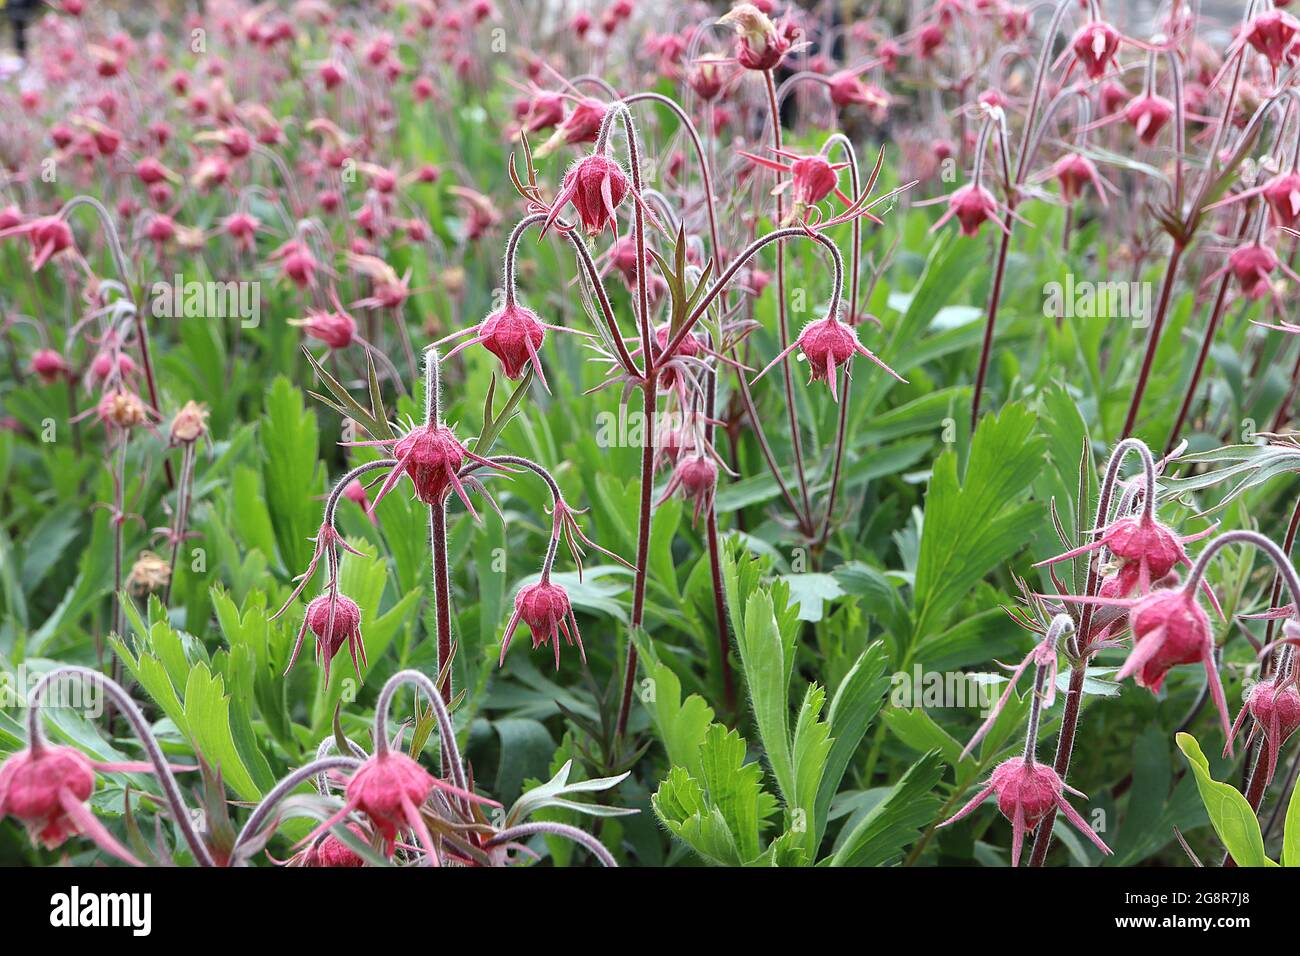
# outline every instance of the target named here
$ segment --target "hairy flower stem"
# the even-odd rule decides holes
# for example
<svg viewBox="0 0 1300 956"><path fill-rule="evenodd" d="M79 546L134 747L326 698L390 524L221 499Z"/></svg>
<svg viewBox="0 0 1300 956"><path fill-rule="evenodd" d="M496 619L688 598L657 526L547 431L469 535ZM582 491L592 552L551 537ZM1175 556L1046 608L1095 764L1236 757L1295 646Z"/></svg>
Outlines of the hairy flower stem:
<svg viewBox="0 0 1300 956"><path fill-rule="evenodd" d="M598 859L602 866L612 868L617 867L617 863L604 845L593 836L578 828L567 824L544 822L531 822L522 824L500 831L486 845L490 847L511 843L540 834L546 834L563 837L582 846Z"/></svg>
<svg viewBox="0 0 1300 956"><path fill-rule="evenodd" d="M803 458L802 438L798 419L790 357L786 356L781 362L785 396L790 428L795 470L803 511L795 514L805 535L811 537L814 532L812 525L812 511ZM789 322L786 305L786 281L783 249L779 245L776 252L776 270L775 275L780 349L785 350L790 344ZM782 148L781 119L774 78L771 69L764 72L772 130L772 147L779 152ZM779 192L776 197L777 226L783 225L785 211L784 194ZM778 183L782 175L778 172Z"/></svg>
<svg viewBox="0 0 1300 956"><path fill-rule="evenodd" d="M162 603L164 607L168 606L178 563L178 558L185 536L189 513L193 479L195 455L195 442L187 442L183 445L181 471L177 491L177 504L170 535L171 539L170 570L163 592Z"/></svg>
<svg viewBox="0 0 1300 956"><path fill-rule="evenodd" d="M281 801L301 785L315 777L336 770L357 770L362 764L362 760L355 757L341 756L332 756L316 759L286 775L259 802L240 831L230 851L230 858L237 862L241 861L240 849L257 834L269 815Z"/></svg>
<svg viewBox="0 0 1300 956"><path fill-rule="evenodd" d="M447 553L446 496L442 500L429 506L428 540L430 549L433 580L437 647L437 674L447 674L440 690L443 704L449 705L452 698L452 675L449 667L452 645L450 607L450 586ZM431 347L425 349L425 426L434 427L440 424L440 360L437 350Z"/></svg>
<svg viewBox="0 0 1300 956"><path fill-rule="evenodd" d="M101 688L125 717L135 735L140 742L150 763L154 767L164 798L169 806L174 823L199 864L210 867L215 864L206 846L194 828L191 816L182 796L180 788L144 715L122 686L94 669L73 665L64 665L47 672L34 687L29 697L28 725L29 747L33 753L38 753L47 744L40 720L40 701L46 690L55 680L67 675L76 675Z"/></svg>
<svg viewBox="0 0 1300 956"><path fill-rule="evenodd" d="M638 538L632 612L630 627L633 633L639 631L643 624L648 567L648 555L653 497L653 471L655 436L656 401L658 370L651 362L642 386L645 435L642 451L641 486ZM625 734L630 712L637 670L638 657L635 645L629 636L621 701L616 727L616 738L621 739Z"/></svg>
<svg viewBox="0 0 1300 956"><path fill-rule="evenodd" d="M1175 239L1174 244L1165 273L1155 316L1153 320L1143 361L1121 435L1128 438L1132 433L1147 385L1172 295L1172 291L1178 275L1178 270L1185 247L1181 240Z"/></svg>

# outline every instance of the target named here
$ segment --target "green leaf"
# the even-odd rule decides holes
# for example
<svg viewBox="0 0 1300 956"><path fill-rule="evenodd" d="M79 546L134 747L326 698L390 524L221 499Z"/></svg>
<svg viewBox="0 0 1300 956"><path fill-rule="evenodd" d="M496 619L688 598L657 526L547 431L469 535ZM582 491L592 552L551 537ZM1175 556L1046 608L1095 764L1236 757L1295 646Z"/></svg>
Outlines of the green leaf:
<svg viewBox="0 0 1300 956"><path fill-rule="evenodd" d="M833 866L877 866L889 861L899 855L904 847L916 839L921 828L933 820L940 807L940 800L935 791L943 772L943 765L938 752L930 752L913 764L899 781L871 811L864 816L844 840L829 862Z"/></svg>
<svg viewBox="0 0 1300 956"><path fill-rule="evenodd" d="M1179 733L1176 739L1194 774L1201 797L1212 825L1226 848L1238 865L1245 867L1258 867L1274 865L1266 856L1258 819L1244 796L1229 784L1214 780L1210 773L1208 761L1196 739L1188 733Z"/></svg>
<svg viewBox="0 0 1300 956"><path fill-rule="evenodd" d="M788 683L781 635L778 629L771 596L761 588L750 595L744 614L744 629L737 629L738 643L757 727L779 788L788 805L797 801L793 760L790 749Z"/></svg>
<svg viewBox="0 0 1300 956"><path fill-rule="evenodd" d="M973 438L964 480L959 483L956 452L948 450L936 461L928 491L914 589L914 636L923 639L945 623L961 601L981 578L1021 549L1037 527L1042 509L1039 503L1016 504L1040 465L1045 442L1035 431L1035 416L1021 404L1010 404L1000 414L983 416Z"/></svg>
<svg viewBox="0 0 1300 956"><path fill-rule="evenodd" d="M321 504L313 498L322 491L318 467L318 431L315 415L306 409L300 392L282 375L273 382L266 399L266 419L262 425L259 439L263 457L263 481L265 498L274 527L281 560L286 570L294 574L306 566L312 547L310 540L319 525Z"/></svg>

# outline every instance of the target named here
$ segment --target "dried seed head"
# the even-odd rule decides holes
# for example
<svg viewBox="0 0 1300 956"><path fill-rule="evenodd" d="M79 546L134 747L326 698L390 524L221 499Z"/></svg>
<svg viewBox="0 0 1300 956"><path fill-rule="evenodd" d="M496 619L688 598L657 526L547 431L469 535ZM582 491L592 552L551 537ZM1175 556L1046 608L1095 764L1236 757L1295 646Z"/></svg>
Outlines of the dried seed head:
<svg viewBox="0 0 1300 956"><path fill-rule="evenodd" d="M169 563L154 552L146 550L141 552L132 566L127 579L128 590L133 594L138 596L159 591L166 587L171 577L171 569Z"/></svg>
<svg viewBox="0 0 1300 956"><path fill-rule="evenodd" d="M96 406L96 413L100 420L109 426L125 429L134 428L147 422L147 411L140 397L132 391L120 387L104 393Z"/></svg>
<svg viewBox="0 0 1300 956"><path fill-rule="evenodd" d="M195 442L207 432L207 423L209 412L205 404L189 400L173 418L170 428L170 436L172 444L189 444Z"/></svg>

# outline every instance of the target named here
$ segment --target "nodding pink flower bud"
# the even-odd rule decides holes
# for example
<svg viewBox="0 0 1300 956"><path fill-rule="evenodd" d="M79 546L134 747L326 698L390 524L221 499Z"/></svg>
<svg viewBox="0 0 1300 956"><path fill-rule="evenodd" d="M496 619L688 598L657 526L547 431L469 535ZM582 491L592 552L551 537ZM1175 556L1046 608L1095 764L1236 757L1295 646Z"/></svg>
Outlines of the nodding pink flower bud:
<svg viewBox="0 0 1300 956"><path fill-rule="evenodd" d="M135 173L138 179L145 185L152 185L168 178L169 174L167 168L156 158L149 155L136 162Z"/></svg>
<svg viewBox="0 0 1300 956"><path fill-rule="evenodd" d="M1146 145L1154 145L1160 131L1168 124L1174 113L1174 106L1169 100L1154 94L1142 94L1132 99L1125 108L1124 113L1125 120L1133 127L1141 142Z"/></svg>
<svg viewBox="0 0 1300 956"><path fill-rule="evenodd" d="M51 126L49 133L52 143L59 149L66 149L72 142L74 138L74 133L66 124L60 123Z"/></svg>
<svg viewBox="0 0 1300 956"><path fill-rule="evenodd" d="M36 751L26 750L15 754L0 766L0 817L13 816L25 826L32 841L50 849L60 846L69 838L84 831L84 818L91 813L85 806L95 787L95 771L90 761L73 747L47 745Z"/></svg>
<svg viewBox="0 0 1300 956"><path fill-rule="evenodd" d="M810 373L809 384L818 381L827 381L833 400L838 401L838 371L842 366L847 373L854 355L863 355L900 382L907 382L860 342L855 329L829 314L823 319L813 321L807 324L796 341L780 353L755 379L760 378L797 347L809 363Z"/></svg>
<svg viewBox="0 0 1300 956"><path fill-rule="evenodd" d="M1269 678L1253 685L1247 694L1243 707L1231 729L1229 740L1235 740L1248 715L1254 719L1246 741L1249 747L1257 732L1263 735L1264 758L1267 760L1265 786L1272 782L1276 769L1279 752L1285 743L1300 727L1300 693L1293 679L1285 679L1279 684L1276 678Z"/></svg>
<svg viewBox="0 0 1300 956"><path fill-rule="evenodd" d="M684 498L694 503L693 524L698 522L700 514L711 509L715 498L718 473L718 467L711 458L704 454L696 453L687 457L679 459L671 477L657 505L667 500L672 494L680 489Z"/></svg>
<svg viewBox="0 0 1300 956"><path fill-rule="evenodd" d="M68 364L60 353L52 349L44 348L36 351L32 356L30 362L31 371L35 374L46 384L50 384L67 375L70 370Z"/></svg>
<svg viewBox="0 0 1300 956"><path fill-rule="evenodd" d="M881 62L886 72L892 73L897 70L898 61L903 53L901 46L895 41L891 39L885 39L876 46L876 56Z"/></svg>
<svg viewBox="0 0 1300 956"><path fill-rule="evenodd" d="M1060 158L1051 168L1050 174L1056 178L1060 186L1062 197L1068 202L1073 202L1079 198L1086 187L1090 185L1094 187L1103 205L1108 205L1103 182L1095 165L1091 160L1079 153L1068 153Z"/></svg>
<svg viewBox="0 0 1300 956"><path fill-rule="evenodd" d="M1101 77L1111 65L1118 50L1121 35L1108 23L1098 20L1094 20L1081 27L1071 41L1071 48L1077 61L1082 65L1089 79L1095 80Z"/></svg>
<svg viewBox="0 0 1300 956"><path fill-rule="evenodd" d="M358 868L366 866L364 859L340 839L331 833L325 836L318 845L308 850L301 860L301 865L305 867L338 868ZM358 824L347 824L347 829L362 841L366 841L366 835Z"/></svg>
<svg viewBox="0 0 1300 956"><path fill-rule="evenodd" d="M1133 650L1115 677L1119 682L1132 675L1137 685L1158 693L1169 670L1176 666L1201 662L1205 667L1211 695L1218 709L1230 753L1232 744L1229 717L1223 688L1214 660L1214 640L1208 617L1185 587L1157 589L1133 603L1129 616L1134 642Z"/></svg>
<svg viewBox="0 0 1300 956"><path fill-rule="evenodd" d="M318 75L326 91L333 90L343 83L345 76L343 69L337 64L332 61L327 61L318 68Z"/></svg>
<svg viewBox="0 0 1300 956"><path fill-rule="evenodd" d="M525 97L521 102L523 109L520 119L525 132L537 132L560 125L564 120L564 100L562 95L557 93L542 91L530 97Z"/></svg>
<svg viewBox="0 0 1300 956"><path fill-rule="evenodd" d="M1274 71L1284 64L1294 61L1297 55L1295 43L1296 36L1300 29L1300 23L1291 15L1280 10L1270 10L1255 17L1247 24L1244 36L1246 42L1260 54L1266 57Z"/></svg>
<svg viewBox="0 0 1300 956"><path fill-rule="evenodd" d="M832 165L822 155L814 155L792 159L790 169L793 181L794 204L804 206L816 204L836 190L838 183L838 169L842 167Z"/></svg>
<svg viewBox="0 0 1300 956"><path fill-rule="evenodd" d="M502 309L489 315L481 325L477 334L485 348L501 361L503 371L507 378L514 380L522 376L525 366L531 362L541 376L540 362L537 351L543 343L546 327L532 310L513 302L508 302Z"/></svg>
<svg viewBox="0 0 1300 956"><path fill-rule="evenodd" d="M90 364L89 371L91 379L97 382L102 382L108 379L115 371L120 379L125 380L135 376L138 371L138 367L133 359L124 352L105 349L97 353Z"/></svg>
<svg viewBox="0 0 1300 956"><path fill-rule="evenodd" d="M0 231L10 230L22 224L24 220L23 214L20 208L15 205L11 204L0 208Z"/></svg>
<svg viewBox="0 0 1300 956"><path fill-rule="evenodd" d="M1105 528L1098 540L1040 562L1035 566L1043 566L1070 559L1101 548L1107 548L1121 563L1118 576L1118 596L1129 596L1136 590L1143 595L1158 581L1172 572L1178 565L1191 565L1184 544L1210 534L1214 526L1196 535L1182 537L1146 512L1118 519Z"/></svg>
<svg viewBox="0 0 1300 956"><path fill-rule="evenodd" d="M239 126L231 126L216 134L216 139L223 147L231 158L238 159L246 157L251 151L253 147L253 138L247 130Z"/></svg>
<svg viewBox="0 0 1300 956"><path fill-rule="evenodd" d="M155 214L151 218L145 229L146 237L159 246L170 241L176 236L177 228L173 218L164 214Z"/></svg>
<svg viewBox="0 0 1300 956"><path fill-rule="evenodd" d="M942 26L936 23L932 23L922 26L916 33L916 52L919 59L929 59L943 44L946 37Z"/></svg>
<svg viewBox="0 0 1300 956"><path fill-rule="evenodd" d="M687 81L694 93L706 102L712 101L721 93L723 86L723 78L720 64L717 60L699 59L687 75Z"/></svg>
<svg viewBox="0 0 1300 956"><path fill-rule="evenodd" d="M1008 3L1002 11L1001 29L1006 40L1013 43L1025 36L1028 31L1030 11L1025 7L1015 6Z"/></svg>
<svg viewBox="0 0 1300 956"><path fill-rule="evenodd" d="M224 184L228 181L231 174L231 168L227 158L217 154L213 154L202 157L197 163L191 176L191 183L197 188L204 191Z"/></svg>
<svg viewBox="0 0 1300 956"><path fill-rule="evenodd" d="M370 520L373 523L377 524L377 520L374 514L373 506L369 498L366 488L359 479L352 479L344 489L343 496L358 505Z"/></svg>
<svg viewBox="0 0 1300 956"><path fill-rule="evenodd" d="M752 3L739 3L717 21L719 25L731 25L737 34L736 58L742 67L750 70L763 71L775 69L789 52L798 36L797 28L789 21L784 21L780 28L770 20L768 16Z"/></svg>
<svg viewBox="0 0 1300 956"><path fill-rule="evenodd" d="M0 239L23 233L27 235L32 250L30 265L33 272L37 271L54 256L72 247L74 243L73 235L69 226L59 216L48 216L33 219L25 223L20 223L0 232Z"/></svg>
<svg viewBox="0 0 1300 956"><path fill-rule="evenodd" d="M551 137L534 152L537 157L544 157L561 145L572 145L596 140L604 121L606 106L602 101L589 97L582 97L559 125Z"/></svg>
<svg viewBox="0 0 1300 956"><path fill-rule="evenodd" d="M1271 294L1270 276L1279 267L1280 261L1272 250L1258 243L1252 243L1240 247L1231 253L1228 260L1228 269L1239 283L1245 295L1252 300L1261 299Z"/></svg>
<svg viewBox="0 0 1300 956"><path fill-rule="evenodd" d="M995 768L986 787L952 817L942 823L940 827L947 826L969 815L990 795L996 795L999 810L1012 826L1012 867L1018 866L1025 835L1033 831L1054 811L1060 811L1073 826L1105 854L1112 852L1063 795L1066 791L1079 796L1083 795L1066 785L1052 767L1020 757L1012 757Z"/></svg>
<svg viewBox="0 0 1300 956"><path fill-rule="evenodd" d="M255 234L260 225L260 221L248 213L238 212L222 219L222 226L227 234L235 241L237 247L245 251L251 250L255 243Z"/></svg>
<svg viewBox="0 0 1300 956"><path fill-rule="evenodd" d="M348 348L356 339L357 324L354 318L344 310L330 311L309 309L306 318L299 320L290 320L290 324L303 328L307 335L324 343L331 349L336 350Z"/></svg>
<svg viewBox="0 0 1300 956"><path fill-rule="evenodd" d="M1281 174L1271 179L1264 187L1261 193L1271 212L1275 224L1295 228L1300 221L1300 173L1293 172L1286 174Z"/></svg>
<svg viewBox="0 0 1300 956"><path fill-rule="evenodd" d="M547 575L539 582L521 587L515 597L514 611L505 631L499 661L502 665L516 629L521 622L530 628L534 650L550 643L553 647L555 666L558 671L560 664L560 633L571 647L576 643L581 659L585 662L585 653L577 623L567 593L563 587L550 581Z"/></svg>
<svg viewBox="0 0 1300 956"><path fill-rule="evenodd" d="M955 217L959 223L960 233L965 236L976 236L984 222L993 219L995 222L999 207L996 199L988 189L977 183L971 183L957 189L951 194L946 212L933 228L937 228L949 219Z"/></svg>
<svg viewBox="0 0 1300 956"><path fill-rule="evenodd" d="M313 284L318 263L306 243L296 239L287 241L269 256L271 261L279 261L284 275L298 287L303 288Z"/></svg>
<svg viewBox="0 0 1300 956"><path fill-rule="evenodd" d="M310 630L316 640L316 658L323 664L325 681L328 686L332 661L346 642L349 648L357 678L361 676L360 665L368 664L364 643L361 633L361 613L357 604L345 595L326 593L315 598L309 603L288 664L284 673L288 673L295 663L304 641L306 631Z"/></svg>
<svg viewBox="0 0 1300 956"><path fill-rule="evenodd" d="M428 75L420 75L412 81L411 89L413 98L418 102L426 102L432 99L436 91L433 80Z"/></svg>
<svg viewBox="0 0 1300 956"><path fill-rule="evenodd" d="M586 11L579 11L571 18L569 26L578 39L583 39L587 35L593 23L591 15Z"/></svg>
<svg viewBox="0 0 1300 956"><path fill-rule="evenodd" d="M594 237L607 228L614 229L615 212L630 190L626 174L615 160L600 153L593 153L577 161L566 174L547 221L546 226L554 221L565 204L571 201L586 232Z"/></svg>
<svg viewBox="0 0 1300 956"><path fill-rule="evenodd" d="M682 456L696 447L696 442L693 430L686 427L680 428L668 428L657 430L655 440L656 448L655 465L656 469L664 465L676 465Z"/></svg>
<svg viewBox="0 0 1300 956"><path fill-rule="evenodd" d="M417 427L395 443L394 453L400 463L390 475L404 472L409 475L415 487L417 498L427 504L439 504L450 488L457 472L464 462L466 450L447 426L431 424ZM382 488L379 498L385 492Z"/></svg>

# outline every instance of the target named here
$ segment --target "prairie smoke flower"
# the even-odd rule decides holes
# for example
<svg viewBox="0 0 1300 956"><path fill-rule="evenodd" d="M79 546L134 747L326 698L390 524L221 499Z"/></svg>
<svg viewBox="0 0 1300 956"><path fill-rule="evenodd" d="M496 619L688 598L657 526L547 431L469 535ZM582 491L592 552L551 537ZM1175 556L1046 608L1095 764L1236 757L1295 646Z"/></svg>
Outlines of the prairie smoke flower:
<svg viewBox="0 0 1300 956"><path fill-rule="evenodd" d="M1300 21L1290 14L1275 8L1255 16L1247 25L1241 39L1266 58L1275 73L1283 65L1294 61L1297 56L1295 40L1300 28Z"/></svg>
<svg viewBox="0 0 1300 956"><path fill-rule="evenodd" d="M558 126L552 136L535 151L534 155L539 158L544 157L562 145L573 145L595 141L604 122L606 106L603 102L591 97L583 97L576 100L574 107Z"/></svg>
<svg viewBox="0 0 1300 956"><path fill-rule="evenodd" d="M577 623L568 595L563 587L550 581L545 573L539 582L521 587L515 597L514 610L505 630L499 661L502 665L515 632L521 622L530 628L534 650L549 643L553 645L555 666L558 671L560 664L560 633L571 647L576 643L581 658L585 663L585 653Z"/></svg>
<svg viewBox="0 0 1300 956"><path fill-rule="evenodd" d="M1124 109L1124 119L1133 127L1143 145L1154 145L1159 133L1168 123L1174 114L1174 105L1164 97L1151 93L1146 93L1133 98Z"/></svg>
<svg viewBox="0 0 1300 956"><path fill-rule="evenodd" d="M1104 21L1092 20L1077 31L1070 43L1069 49L1065 55L1072 54L1075 63L1081 64L1090 80L1099 79L1112 64L1122 37L1116 29Z"/></svg>
<svg viewBox="0 0 1300 956"><path fill-rule="evenodd" d="M985 221L991 221L1006 232L1005 224L998 218L1000 207L992 192L978 183L971 183L955 190L948 198L948 206L941 218L930 228L932 233L954 218L958 221L961 234L965 236L976 236Z"/></svg>
<svg viewBox="0 0 1300 956"><path fill-rule="evenodd" d="M1275 224L1294 228L1300 220L1300 173L1292 172L1274 177L1261 188L1261 193L1270 210Z"/></svg>
<svg viewBox="0 0 1300 956"><path fill-rule="evenodd" d="M0 232L12 229L22 223L24 219L21 209L15 205L11 204L0 208Z"/></svg>
<svg viewBox="0 0 1300 956"><path fill-rule="evenodd" d="M698 522L700 514L709 510L712 506L715 497L718 474L718 467L711 458L705 454L695 453L688 457L679 459L664 491L656 506L660 505L679 489L687 500L694 502L693 524Z"/></svg>
<svg viewBox="0 0 1300 956"><path fill-rule="evenodd" d="M357 326L355 319L344 310L330 311L309 308L306 318L298 320L289 320L289 324L303 328L308 336L324 343L332 350L344 349L350 346L356 338Z"/></svg>
<svg viewBox="0 0 1300 956"><path fill-rule="evenodd" d="M1106 183L1101 177L1096 166L1091 160L1079 153L1068 153L1057 160L1047 173L1059 182L1062 197L1068 202L1073 202L1080 197L1085 187L1091 185L1095 190L1103 206L1107 206Z"/></svg>
<svg viewBox="0 0 1300 956"><path fill-rule="evenodd" d="M160 162L157 158L150 156L145 156L136 163L134 171L137 178L146 186L151 186L163 181L169 181L174 182L178 181L177 175Z"/></svg>
<svg viewBox="0 0 1300 956"><path fill-rule="evenodd" d="M250 214L243 212L238 212L221 219L221 225L223 229L235 242L236 247L242 251L251 251L255 244L255 235L260 225L259 220Z"/></svg>
<svg viewBox="0 0 1300 956"><path fill-rule="evenodd" d="M1248 716L1254 720L1246 740L1249 745L1257 732L1263 735L1265 753L1261 754L1267 761L1265 787L1271 782L1275 774L1280 749L1300 726L1300 693L1292 677L1281 681L1271 678L1254 684L1248 692L1242 708L1230 731L1229 741L1235 740Z"/></svg>
<svg viewBox="0 0 1300 956"><path fill-rule="evenodd" d="M61 353L53 349L43 348L33 353L30 362L30 369L35 374L46 384L50 384L69 374L70 368Z"/></svg>
<svg viewBox="0 0 1300 956"><path fill-rule="evenodd" d="M201 157L190 177L191 184L201 191L206 191L226 183L231 175L231 167L229 161L223 156L216 154Z"/></svg>
<svg viewBox="0 0 1300 956"><path fill-rule="evenodd" d="M810 370L809 384L816 381L825 381L829 386L833 400L838 401L837 373L842 366L847 372L854 355L863 355L900 382L907 381L860 343L856 330L829 314L825 318L808 323L794 342L780 353L753 381L760 378L797 347L808 361Z"/></svg>
<svg viewBox="0 0 1300 956"><path fill-rule="evenodd" d="M922 26L916 33L916 54L919 59L924 60L930 58L943 44L946 37L942 26L936 23L930 23Z"/></svg>
<svg viewBox="0 0 1300 956"><path fill-rule="evenodd" d="M468 498L465 487L458 473L467 458L482 465L500 470L508 470L468 451L457 439L450 427L436 423L415 426L399 439L348 443L360 446L380 446L393 445L392 454L398 462L389 472L374 500L376 508L404 474L410 477L418 499L426 504L438 505L453 489L475 521L478 516Z"/></svg>
<svg viewBox="0 0 1300 956"><path fill-rule="evenodd" d="M787 159L789 163L782 163L743 151L739 154L763 167L791 175L790 179L782 181L772 192L777 193L788 190L792 192L792 207L781 225L787 225L807 218L809 209L833 193L847 205L852 205L851 200L838 188L838 171L846 167L847 163L831 164L823 155L802 156L796 153L772 149L777 156Z"/></svg>
<svg viewBox="0 0 1300 956"><path fill-rule="evenodd" d="M314 284L318 263L306 242L298 239L290 239L270 254L269 261L279 263L283 275L301 289Z"/></svg>
<svg viewBox="0 0 1300 956"><path fill-rule="evenodd" d="M316 658L323 664L325 684L329 684L331 661L347 642L357 677L361 678L360 665L368 663L360 628L361 614L359 607L347 596L335 593L325 593L312 600L308 605L284 674L288 674L296 661L303 645L306 633L310 629L316 640Z"/></svg>
<svg viewBox="0 0 1300 956"><path fill-rule="evenodd" d="M30 264L32 272L38 271L54 256L74 247L73 233L67 223L57 216L37 217L24 223L19 223L0 231L0 239L25 233L32 248Z"/></svg>
<svg viewBox="0 0 1300 956"><path fill-rule="evenodd" d="M386 747L367 760L356 771L346 786L344 806L309 835L304 842L310 842L342 821L353 811L359 811L369 819L382 838L385 854L390 856L394 852L398 831L408 827L415 832L432 861L437 859L435 844L419 810L436 788L463 799L487 805L498 806L496 802L465 791L434 777L410 757Z"/></svg>
<svg viewBox="0 0 1300 956"><path fill-rule="evenodd" d="M333 833L328 833L319 842L312 845L288 862L288 866L331 868L358 868L366 866L364 859ZM367 840L366 834L358 824L350 823L345 826L354 836L363 841Z"/></svg>
<svg viewBox="0 0 1300 956"><path fill-rule="evenodd" d="M687 75L687 82L696 95L706 102L710 102L719 96L723 88L723 78L721 68L722 61L715 58L702 57L698 59Z"/></svg>
<svg viewBox="0 0 1300 956"><path fill-rule="evenodd" d="M1280 261L1274 251L1256 242L1239 247L1229 255L1227 269L1239 283L1244 294L1252 300L1262 299L1272 292L1270 277L1279 267Z"/></svg>
<svg viewBox="0 0 1300 956"><path fill-rule="evenodd" d="M587 234L595 237L607 227L614 229L615 211L629 192L630 184L622 168L615 160L601 153L593 153L575 162L566 174L543 227L543 232L556 220L565 204L571 201Z"/></svg>
<svg viewBox="0 0 1300 956"><path fill-rule="evenodd" d="M875 122L882 123L886 117L890 103L890 98L884 90L874 84L865 82L850 71L841 71L828 76L827 85L828 91L833 104L839 107L862 105L869 109Z"/></svg>
<svg viewBox="0 0 1300 956"><path fill-rule="evenodd" d="M1012 853L1012 867L1018 866L1025 835L1034 830L1053 812L1059 810L1073 826L1105 854L1112 852L1064 796L1065 791L1080 797L1084 795L1065 784L1052 767L1021 757L1013 757L1002 763L994 770L986 787L953 816L938 826L943 827L959 821L974 811L989 795L996 795L999 810L1012 825L1013 832Z"/></svg>
<svg viewBox="0 0 1300 956"><path fill-rule="evenodd" d="M1194 535L1181 537L1173 530L1157 520L1152 512L1144 511L1140 515L1118 518L1105 529L1098 540L1039 562L1034 567L1040 567L1070 559L1106 547L1121 563L1118 575L1118 597L1127 597L1136 589L1141 594L1147 593L1155 583L1169 574L1178 566L1191 564L1184 545L1213 533L1213 526Z"/></svg>
<svg viewBox="0 0 1300 956"><path fill-rule="evenodd" d="M35 743L29 749L17 752L0 764L0 818L12 816L24 825L32 842L53 850L77 834L87 836L102 850L130 865L142 865L112 835L94 815L87 803L94 790L96 771L136 773L155 772L152 764L131 762L109 763L93 761L72 747Z"/></svg>
<svg viewBox="0 0 1300 956"><path fill-rule="evenodd" d="M787 17L778 28L768 16L752 3L739 3L717 21L719 25L730 25L737 35L736 60L745 70L764 71L775 69L792 49L799 35L799 29Z"/></svg>
<svg viewBox="0 0 1300 956"><path fill-rule="evenodd" d="M509 297L503 308L490 314L478 325L440 340L434 347L438 347L451 340L468 335L474 336L455 347L445 355L444 361L475 344L481 344L500 360L503 372L508 379L516 380L522 377L525 367L531 364L543 386L549 390L538 352L548 330L586 335L575 330L542 322L535 312Z"/></svg>

